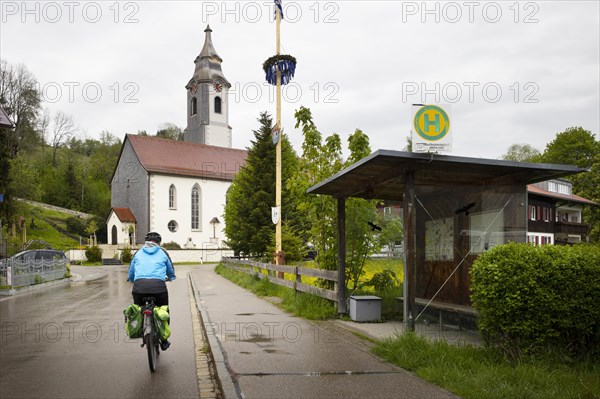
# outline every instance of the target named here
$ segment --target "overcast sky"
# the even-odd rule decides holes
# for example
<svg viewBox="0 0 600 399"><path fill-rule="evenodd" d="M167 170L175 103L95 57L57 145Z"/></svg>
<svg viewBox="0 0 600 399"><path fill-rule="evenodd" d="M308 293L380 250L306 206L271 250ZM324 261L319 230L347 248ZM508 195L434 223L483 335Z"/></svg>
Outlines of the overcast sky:
<svg viewBox="0 0 600 399"><path fill-rule="evenodd" d="M527 143L542 151L555 135L569 127L581 126L597 135L600 129L600 10L598 1L460 1L456 2L418 1L283 1L286 20L282 24L282 52L294 55L298 61L296 77L283 94L283 126L298 153L302 142L301 132L294 129L293 112L302 105L311 108L315 122L324 136L337 132L345 139L358 127L370 137L372 151L383 149L402 150L411 131L412 103L449 104L454 155L499 158L513 143ZM275 53L275 28L272 1L153 1L41 2L1 1L0 56L11 64L24 64L39 80L47 109L71 113L80 129L80 137L98 138L101 131L108 131L118 137L144 130L153 135L164 121L186 127L186 85L195 70L193 62L203 46L205 26L210 22L214 46L224 61L221 68L231 84L229 124L233 127L233 146L240 149L249 146L261 110L276 113L272 88L265 83L262 62Z"/></svg>

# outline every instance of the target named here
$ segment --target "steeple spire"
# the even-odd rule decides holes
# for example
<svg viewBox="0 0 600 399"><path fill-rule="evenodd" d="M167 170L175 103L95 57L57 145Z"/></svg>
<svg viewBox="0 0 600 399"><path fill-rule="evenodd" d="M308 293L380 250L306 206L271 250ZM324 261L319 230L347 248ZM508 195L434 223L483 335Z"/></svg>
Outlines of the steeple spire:
<svg viewBox="0 0 600 399"><path fill-rule="evenodd" d="M200 53L194 61L196 65L193 77L190 81L190 83L200 83L204 82L211 83L220 82L228 87L232 86L230 84L224 76L221 68L222 58L217 53L212 42L211 34L212 30L208 24L204 31L205 33L205 40L204 45Z"/></svg>
<svg viewBox="0 0 600 399"><path fill-rule="evenodd" d="M208 24L205 30L204 29L205 35L205 42L202 50L199 56L200 58L207 57L211 58L215 58L219 60L219 62L222 62L222 60L219 56L214 48L212 41L211 34L212 30Z"/></svg>

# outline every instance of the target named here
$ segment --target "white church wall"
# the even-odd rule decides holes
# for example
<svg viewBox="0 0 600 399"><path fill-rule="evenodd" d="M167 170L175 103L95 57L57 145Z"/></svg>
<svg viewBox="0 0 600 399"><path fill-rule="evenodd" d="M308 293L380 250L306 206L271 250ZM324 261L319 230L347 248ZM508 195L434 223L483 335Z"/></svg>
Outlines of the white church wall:
<svg viewBox="0 0 600 399"><path fill-rule="evenodd" d="M216 92L215 88L210 86L209 90L210 96L208 108L210 124L205 126L206 142L209 145L224 147L231 147L232 145L231 130L228 125L228 88L223 87L221 92ZM217 96L221 98L221 113L216 113L214 104Z"/></svg>
<svg viewBox="0 0 600 399"><path fill-rule="evenodd" d="M226 194L231 182L227 181L220 181L191 177L156 175L152 175L150 181L150 201L151 205L150 216L150 229L159 232L163 239L163 243L176 242L184 248L193 249L222 248L222 242L225 238L224 229L224 206ZM200 212L199 229L191 229L192 215L191 209L192 201L192 189L197 183L200 188ZM169 188L172 184L176 188L176 209L169 209ZM177 231L170 231L168 227L171 220L177 224ZM216 216L220 223L213 226L210 222Z"/></svg>

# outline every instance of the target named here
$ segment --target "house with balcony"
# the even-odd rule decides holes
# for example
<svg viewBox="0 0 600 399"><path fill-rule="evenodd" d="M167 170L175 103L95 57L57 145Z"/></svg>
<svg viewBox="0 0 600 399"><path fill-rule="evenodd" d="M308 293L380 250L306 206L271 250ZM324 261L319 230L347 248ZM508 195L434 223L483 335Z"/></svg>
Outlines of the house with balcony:
<svg viewBox="0 0 600 399"><path fill-rule="evenodd" d="M588 241L589 224L584 223L582 214L585 206L598 206L595 202L574 194L571 181L562 179L555 179L527 185L528 198L527 213L527 242L537 245L550 244L571 244Z"/></svg>

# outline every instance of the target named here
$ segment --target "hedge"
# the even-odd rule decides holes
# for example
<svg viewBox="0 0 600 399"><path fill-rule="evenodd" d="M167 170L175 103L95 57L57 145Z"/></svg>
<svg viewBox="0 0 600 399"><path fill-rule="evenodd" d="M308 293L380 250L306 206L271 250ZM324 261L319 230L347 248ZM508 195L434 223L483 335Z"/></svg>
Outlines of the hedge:
<svg viewBox="0 0 600 399"><path fill-rule="evenodd" d="M471 298L473 305L479 312L478 327L486 343L499 348L509 357L519 357L525 354L536 354L550 351L571 357L581 358L585 357L600 358L600 247L588 245L564 246L537 246L513 243L496 247L479 257L471 267Z"/></svg>
<svg viewBox="0 0 600 399"><path fill-rule="evenodd" d="M98 262L102 260L102 251L100 247L96 246L86 247L85 254L88 262Z"/></svg>

